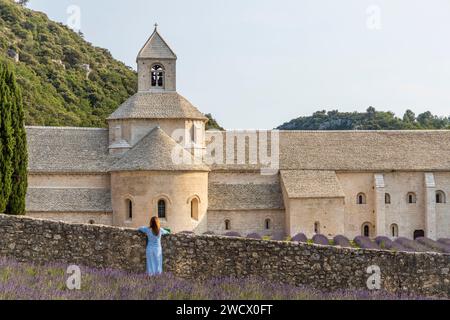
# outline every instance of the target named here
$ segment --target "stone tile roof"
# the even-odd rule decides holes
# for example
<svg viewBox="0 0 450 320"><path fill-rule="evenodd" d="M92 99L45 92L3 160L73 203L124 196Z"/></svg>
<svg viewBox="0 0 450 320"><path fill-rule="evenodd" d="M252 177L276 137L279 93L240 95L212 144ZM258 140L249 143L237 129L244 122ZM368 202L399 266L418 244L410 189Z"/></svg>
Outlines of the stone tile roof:
<svg viewBox="0 0 450 320"><path fill-rule="evenodd" d="M289 198L330 198L345 197L344 193L335 172L333 171L303 170L282 170L280 173L282 182Z"/></svg>
<svg viewBox="0 0 450 320"><path fill-rule="evenodd" d="M450 130L445 131L369 131L329 132L281 132L281 163L283 168L296 169L349 170L368 170L372 171L387 170L450 170Z"/></svg>
<svg viewBox="0 0 450 320"><path fill-rule="evenodd" d="M128 119L190 119L207 120L207 118L195 107L187 100L176 92L138 92L123 103L107 120Z"/></svg>
<svg viewBox="0 0 450 320"><path fill-rule="evenodd" d="M284 207L280 185L278 184L209 184L209 196L208 194L209 205L208 210L250 210L273 209L283 209Z"/></svg>
<svg viewBox="0 0 450 320"><path fill-rule="evenodd" d="M450 171L450 130L448 131L344 131L339 132L331 131L284 131L280 132L280 170L318 170L341 171L386 171L397 170L420 171ZM109 155L108 146L108 129L71 128L34 127L27 127L27 133L29 157L29 172L34 173L106 173L118 157ZM259 163L247 164L214 164L210 167L214 170L258 170L262 167ZM222 132L213 132L208 131L205 136L208 143L213 135L226 135ZM224 151L227 139L223 139Z"/></svg>
<svg viewBox="0 0 450 320"><path fill-rule="evenodd" d="M29 159L29 171L32 173L99 173L106 172L111 163L111 158L108 151L108 130L104 129L70 128L36 127L26 127L27 135Z"/></svg>
<svg viewBox="0 0 450 320"><path fill-rule="evenodd" d="M194 159L192 155L178 144L161 129L157 127L148 134L111 166L110 171L171 171L175 170L184 171L209 171L209 167L204 164L200 161ZM178 155L177 159L173 160L173 154ZM185 161L181 161L177 164L178 159L185 159ZM174 150L178 150L178 153L174 152Z"/></svg>
<svg viewBox="0 0 450 320"><path fill-rule="evenodd" d="M402 170L425 171L450 171L450 130L436 130L432 131L283 131L279 132L280 170L321 170L344 171L379 171ZM247 164L241 165L235 164L213 165L212 170L252 170L261 168L260 164ZM207 131L206 138L208 143L217 132Z"/></svg>
<svg viewBox="0 0 450 320"><path fill-rule="evenodd" d="M176 55L166 42L161 36L156 29L153 33L140 51L138 55L137 59L143 59L147 58L154 59L177 59Z"/></svg>
<svg viewBox="0 0 450 320"><path fill-rule="evenodd" d="M110 189L89 189L67 188L63 189L43 188L29 188L27 192L26 201L26 208L27 212L112 212L111 197Z"/></svg>

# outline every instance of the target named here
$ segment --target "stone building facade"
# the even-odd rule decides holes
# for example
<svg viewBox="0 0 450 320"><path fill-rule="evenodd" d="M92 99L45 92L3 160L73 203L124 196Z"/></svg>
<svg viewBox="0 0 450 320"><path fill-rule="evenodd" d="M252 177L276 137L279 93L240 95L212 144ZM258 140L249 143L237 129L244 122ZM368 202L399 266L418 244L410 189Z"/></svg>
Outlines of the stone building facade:
<svg viewBox="0 0 450 320"><path fill-rule="evenodd" d="M330 237L341 234L351 237L359 235L415 238L424 235L434 239L450 237L450 205L447 200L450 192L450 131L279 131L266 132L204 131L208 119L176 90L176 56L156 29L137 56L138 72L138 92L122 104L108 119L108 129L81 128L28 127L29 163L29 187L27 197L27 215L54 220L132 227L147 224L152 216L160 216L164 226L175 232L185 231L225 233L234 230L244 235L255 232L265 235L283 234L287 236L302 232L310 236L320 233ZM266 173L263 156L267 153L276 160L276 166ZM210 161L222 157L226 161ZM245 157L238 158L241 150Z"/></svg>

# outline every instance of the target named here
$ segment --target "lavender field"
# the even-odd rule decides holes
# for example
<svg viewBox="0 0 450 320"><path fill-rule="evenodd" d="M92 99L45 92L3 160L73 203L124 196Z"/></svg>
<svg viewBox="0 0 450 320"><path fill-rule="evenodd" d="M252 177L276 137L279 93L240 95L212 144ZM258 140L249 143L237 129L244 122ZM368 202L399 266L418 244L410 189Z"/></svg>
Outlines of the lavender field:
<svg viewBox="0 0 450 320"><path fill-rule="evenodd" d="M0 300L134 300L375 300L420 299L416 297L401 297L383 292L355 291L346 291L331 293L325 293L310 288L276 284L266 280L253 278L244 279L227 278L210 280L205 282L183 280L168 274L150 278L145 275L137 275L115 270L98 270L82 267L81 290L69 290L66 285L66 281L69 276L66 272L67 267L59 264L40 266L27 263L20 263L10 259L0 258Z"/></svg>

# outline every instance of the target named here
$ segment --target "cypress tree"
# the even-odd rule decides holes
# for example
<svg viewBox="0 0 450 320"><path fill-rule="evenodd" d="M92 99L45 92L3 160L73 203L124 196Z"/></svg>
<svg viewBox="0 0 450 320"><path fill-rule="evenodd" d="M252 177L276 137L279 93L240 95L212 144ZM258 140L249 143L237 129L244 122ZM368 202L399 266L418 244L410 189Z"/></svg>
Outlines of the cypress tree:
<svg viewBox="0 0 450 320"><path fill-rule="evenodd" d="M28 158L24 114L23 105L21 92L16 82L15 77L13 72L9 72L6 78L6 81L11 91L12 99L11 124L15 141L12 162L12 183L11 192L6 209L6 213L17 215L25 214L25 201L28 184L27 179L27 174Z"/></svg>
<svg viewBox="0 0 450 320"><path fill-rule="evenodd" d="M8 67L0 64L0 213L4 213L7 207L12 188L13 160L14 142L11 114L14 97L13 99L8 82L10 78L10 71Z"/></svg>

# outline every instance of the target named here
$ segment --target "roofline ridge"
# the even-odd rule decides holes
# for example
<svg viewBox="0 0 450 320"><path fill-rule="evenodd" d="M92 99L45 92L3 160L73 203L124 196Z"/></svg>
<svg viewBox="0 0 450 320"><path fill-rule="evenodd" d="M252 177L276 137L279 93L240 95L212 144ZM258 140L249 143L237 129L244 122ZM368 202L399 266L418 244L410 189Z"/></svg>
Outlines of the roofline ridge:
<svg viewBox="0 0 450 320"><path fill-rule="evenodd" d="M133 95L131 97L138 94L172 94L177 93L179 96L179 93L175 90L161 90L149 89L151 90L142 91L138 91Z"/></svg>
<svg viewBox="0 0 450 320"><path fill-rule="evenodd" d="M419 129L415 130L411 129L403 130L281 130L273 129L271 130L266 130L269 131L277 131L281 133L288 133L292 132L297 133L404 133L437 132L450 132L450 129Z"/></svg>
<svg viewBox="0 0 450 320"><path fill-rule="evenodd" d="M32 190L54 190L52 191L59 190L72 190L70 191L77 190L82 190L89 191L93 190L102 191L111 191L111 189L109 188L105 188L93 187L89 188L83 187L82 188L76 187L30 187L27 189Z"/></svg>
<svg viewBox="0 0 450 320"><path fill-rule="evenodd" d="M240 132L253 131L270 132L275 131L273 132L288 133L409 133L432 132L450 132L450 129L422 129L414 130L410 129L406 130L289 130L267 129L228 129L224 131L218 130L209 130L209 131L232 132Z"/></svg>
<svg viewBox="0 0 450 320"><path fill-rule="evenodd" d="M176 116L170 117L133 117L129 116L131 117L119 117L115 118L109 117L105 120L136 120L134 119L143 120L168 120L179 119L184 120L182 119L195 120L201 120L203 121L207 119L206 117L198 117L186 116L180 117ZM210 131L214 131L212 130L207 130Z"/></svg>
<svg viewBox="0 0 450 320"><path fill-rule="evenodd" d="M26 129L41 129L60 130L70 130L89 131L108 131L108 129L106 128L101 128L81 127L65 127L47 126L25 126Z"/></svg>
<svg viewBox="0 0 450 320"><path fill-rule="evenodd" d="M290 171L307 171L324 172L329 172L336 173L337 170L325 169L305 169L303 168L293 169L287 168L289 169L280 169L279 171L280 173Z"/></svg>
<svg viewBox="0 0 450 320"><path fill-rule="evenodd" d="M109 172L158 172L173 172L182 173L201 172L211 172L211 170L207 169L150 169L152 170L144 169L115 169L113 168L108 171Z"/></svg>

